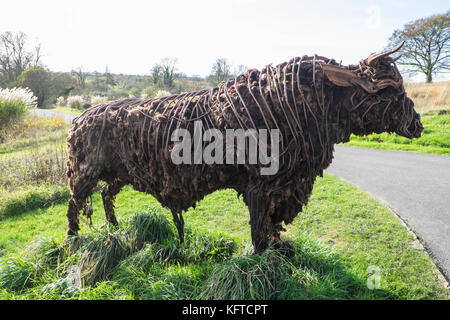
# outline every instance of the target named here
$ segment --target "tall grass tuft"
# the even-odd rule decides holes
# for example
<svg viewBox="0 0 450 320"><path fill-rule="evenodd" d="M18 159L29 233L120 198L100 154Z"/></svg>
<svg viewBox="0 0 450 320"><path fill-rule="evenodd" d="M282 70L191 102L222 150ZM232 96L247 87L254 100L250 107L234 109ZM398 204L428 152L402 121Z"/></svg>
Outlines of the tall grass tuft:
<svg viewBox="0 0 450 320"><path fill-rule="evenodd" d="M24 289L31 286L32 282L36 275L37 271L35 265L20 255L16 257L11 257L2 262L0 266L0 287L12 291L19 292Z"/></svg>
<svg viewBox="0 0 450 320"><path fill-rule="evenodd" d="M43 237L36 239L29 244L25 249L25 254L28 260L31 261L38 271L38 273L45 270L50 269L54 269L58 267L62 258L62 253L61 249L58 244L54 239Z"/></svg>
<svg viewBox="0 0 450 320"><path fill-rule="evenodd" d="M185 233L185 242L180 247L180 248L184 261L188 263L202 263L206 261L219 262L231 257L237 248L236 242L232 239L219 234L211 234L202 232L198 230L193 231L188 228Z"/></svg>
<svg viewBox="0 0 450 320"><path fill-rule="evenodd" d="M205 283L204 288L200 295L201 299L223 299L228 300L243 299L248 300L273 299L277 298L280 293L285 290L284 286L289 285L290 270L289 261L277 250L270 248L260 254L247 254L240 256L231 258L215 266L211 273L211 275Z"/></svg>
<svg viewBox="0 0 450 320"><path fill-rule="evenodd" d="M153 207L146 212L138 214L130 218L127 224L129 225L127 232L133 240L133 247L138 250L142 248L145 243L158 243L162 244L175 237L171 224L165 216L159 211L157 207Z"/></svg>
<svg viewBox="0 0 450 320"><path fill-rule="evenodd" d="M79 250L80 258L78 264L78 266L81 271L83 284L86 285L92 285L98 282L109 278L113 269L118 265L120 261L127 257L132 251L131 241L130 240L129 235L122 230L117 231L112 233L107 231L97 231L92 233Z"/></svg>

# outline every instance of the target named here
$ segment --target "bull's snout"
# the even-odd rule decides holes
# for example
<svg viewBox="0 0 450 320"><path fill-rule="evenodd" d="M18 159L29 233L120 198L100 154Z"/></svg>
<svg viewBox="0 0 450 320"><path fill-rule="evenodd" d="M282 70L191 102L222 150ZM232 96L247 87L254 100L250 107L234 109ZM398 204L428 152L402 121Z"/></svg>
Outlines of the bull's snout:
<svg viewBox="0 0 450 320"><path fill-rule="evenodd" d="M423 130L423 125L420 120L420 114L416 113L416 114L408 130L414 138L418 138L420 137Z"/></svg>
<svg viewBox="0 0 450 320"><path fill-rule="evenodd" d="M414 108L414 103L411 99L407 98L406 97L407 109L408 110L410 110L413 114L413 119L411 120L405 120L409 122L401 124L400 122L400 126L397 128L396 133L402 136L409 138L419 138L424 128L422 123L420 120L420 114L415 111ZM408 118L405 114L403 118Z"/></svg>

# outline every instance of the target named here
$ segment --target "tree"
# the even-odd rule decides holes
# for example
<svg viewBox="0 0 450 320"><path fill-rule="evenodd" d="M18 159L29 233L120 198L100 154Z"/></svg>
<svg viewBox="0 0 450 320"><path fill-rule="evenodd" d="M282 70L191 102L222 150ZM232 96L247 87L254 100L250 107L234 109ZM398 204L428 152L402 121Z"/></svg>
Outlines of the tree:
<svg viewBox="0 0 450 320"><path fill-rule="evenodd" d="M244 65L239 65L236 69L235 67L234 76L238 76L244 73L248 70L248 67Z"/></svg>
<svg viewBox="0 0 450 320"><path fill-rule="evenodd" d="M113 86L117 83L116 82L113 75L110 72L108 65L107 65L105 69L105 74L104 72L105 80L106 90L108 90L108 86Z"/></svg>
<svg viewBox="0 0 450 320"><path fill-rule="evenodd" d="M231 77L232 76L231 72L231 68L226 58L218 58L215 62L212 68L209 78L216 84Z"/></svg>
<svg viewBox="0 0 450 320"><path fill-rule="evenodd" d="M17 84L22 87L28 87L34 94L37 98L37 107L41 108L46 106L52 93L51 75L49 71L43 67L35 66L27 69L22 73L21 73L17 79Z"/></svg>
<svg viewBox="0 0 450 320"><path fill-rule="evenodd" d="M37 98L37 107L40 108L46 107L51 103L59 96L67 96L74 87L76 82L73 76L67 73L53 73L43 67L35 66L27 69L18 77L16 84L21 87L28 87L34 94Z"/></svg>
<svg viewBox="0 0 450 320"><path fill-rule="evenodd" d="M51 94L56 97L62 96L67 97L71 91L75 89L77 82L76 78L69 73L63 72L57 72L51 74L51 82L49 83L51 87Z"/></svg>
<svg viewBox="0 0 450 320"><path fill-rule="evenodd" d="M426 77L426 82L431 83L433 79L433 75L442 72L447 72L450 68L450 12L416 20L405 25L403 29L399 30L395 30L390 39L390 46L393 46L405 40L405 43L399 52L401 55L397 63L401 65L405 66L407 72L416 72L423 73Z"/></svg>
<svg viewBox="0 0 450 320"><path fill-rule="evenodd" d="M40 43L36 45L33 50L28 49L27 39L27 35L22 32L13 33L13 32L8 31L0 34L0 83L6 85L16 81L19 75L28 68L39 64L41 56L41 48Z"/></svg>
<svg viewBox="0 0 450 320"><path fill-rule="evenodd" d="M94 71L93 74L94 79L93 82L93 86L96 91L105 92L107 91L106 85L104 79L103 79L101 74L97 71Z"/></svg>
<svg viewBox="0 0 450 320"><path fill-rule="evenodd" d="M151 75L150 75L152 82L154 86L158 87L161 81L162 68L161 67L159 64L155 64L151 70Z"/></svg>
<svg viewBox="0 0 450 320"><path fill-rule="evenodd" d="M177 58L164 58L161 62L161 69L162 83L162 87L167 90L168 90L172 89L174 85L175 73L175 67L177 62Z"/></svg>
<svg viewBox="0 0 450 320"><path fill-rule="evenodd" d="M158 87L166 90L170 90L174 87L174 83L176 67L177 59L175 58L165 58L161 60L160 64L155 64L151 71L151 78L154 85Z"/></svg>
<svg viewBox="0 0 450 320"><path fill-rule="evenodd" d="M86 79L88 75L89 74L85 71L83 71L83 67L81 66L80 65L77 69L73 69L71 73L75 76L77 83L78 87L82 90L84 90L86 85Z"/></svg>

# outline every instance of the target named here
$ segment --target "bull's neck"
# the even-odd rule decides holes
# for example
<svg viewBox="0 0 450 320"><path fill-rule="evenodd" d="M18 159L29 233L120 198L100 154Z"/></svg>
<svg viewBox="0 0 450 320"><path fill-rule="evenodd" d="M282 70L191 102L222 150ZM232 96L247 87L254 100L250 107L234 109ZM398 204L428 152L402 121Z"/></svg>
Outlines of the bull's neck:
<svg viewBox="0 0 450 320"><path fill-rule="evenodd" d="M310 63L304 63L300 69L296 68L288 64L284 70L284 65L280 65L275 67L269 67L264 70L269 80L270 92L270 99L279 119L282 119L287 125L288 133L292 136L318 135L321 144L328 143L335 144L333 143L348 142L351 132L350 114L346 107L347 104L346 91L339 88L328 86L324 83L324 79L316 74L313 78L312 71L314 70Z"/></svg>

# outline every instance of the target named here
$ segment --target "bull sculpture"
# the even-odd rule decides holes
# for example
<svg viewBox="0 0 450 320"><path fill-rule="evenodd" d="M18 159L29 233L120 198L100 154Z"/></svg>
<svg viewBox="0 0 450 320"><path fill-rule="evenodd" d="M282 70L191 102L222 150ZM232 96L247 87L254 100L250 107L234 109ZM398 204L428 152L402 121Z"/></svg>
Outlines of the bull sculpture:
<svg viewBox="0 0 450 320"><path fill-rule="evenodd" d="M274 67L269 65L261 70L251 69L233 79L221 82L217 87L148 100L125 99L92 107L74 120L67 139L67 174L71 194L67 211L68 226L67 236L76 235L79 229L79 214L87 205L87 200L101 179L107 183L101 191L107 222L117 226L114 210L114 199L123 186L130 184L137 190L151 194L164 206L171 210L182 243L184 219L181 213L194 205L206 195L222 188L234 188L249 208L252 241L255 252L262 252L271 240L279 242L283 224L290 224L306 204L312 192L314 181L332 163L334 144L348 141L351 134L362 135L385 132L396 133L408 138L420 137L423 128L412 100L407 97L400 74L391 55L401 48L401 44L394 49L373 54L356 65L343 66L334 60L319 56L297 57ZM273 175L261 175L264 165L246 163L226 164L217 163L173 164L171 152L177 144L170 138L174 130L182 128L193 133L195 121L205 128L214 128L224 132L228 129L279 129L279 170ZM274 148L273 141L267 144L268 149Z"/></svg>

